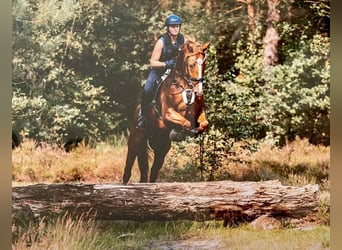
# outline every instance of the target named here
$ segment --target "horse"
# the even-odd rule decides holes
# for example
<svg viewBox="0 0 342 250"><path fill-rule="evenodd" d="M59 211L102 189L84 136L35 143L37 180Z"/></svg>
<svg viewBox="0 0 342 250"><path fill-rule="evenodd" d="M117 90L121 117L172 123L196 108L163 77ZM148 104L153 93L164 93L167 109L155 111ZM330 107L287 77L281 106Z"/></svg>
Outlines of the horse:
<svg viewBox="0 0 342 250"><path fill-rule="evenodd" d="M148 122L146 129L142 130L136 127L138 116L140 109L140 104L136 107L132 123L128 140L128 148L122 183L127 184L131 176L131 172L134 161L137 157L140 174L140 183L152 182L157 182L158 174L171 147L171 141L182 141L188 136L196 137L207 129L209 122L207 121L204 104L203 79L206 63L206 51L209 47L209 43L203 44L189 40L179 47L178 55L174 58L176 63L173 70L163 75L163 81L159 84L152 102L146 115ZM153 161L149 178L148 179L149 163L149 154L152 150L154 154Z"/></svg>

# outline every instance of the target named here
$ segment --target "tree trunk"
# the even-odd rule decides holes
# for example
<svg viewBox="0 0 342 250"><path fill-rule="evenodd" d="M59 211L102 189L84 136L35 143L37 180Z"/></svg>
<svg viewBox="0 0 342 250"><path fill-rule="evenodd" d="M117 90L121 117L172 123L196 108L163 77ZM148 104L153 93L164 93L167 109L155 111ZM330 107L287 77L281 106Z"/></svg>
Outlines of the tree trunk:
<svg viewBox="0 0 342 250"><path fill-rule="evenodd" d="M264 60L263 58L265 68L267 71L268 67L269 67L277 64L279 59L278 56L278 45L280 38L278 33L274 26L275 23L279 22L280 18L280 16L276 8L279 4L280 0L268 0L268 10L266 22L267 24L267 28L265 36L263 40L264 46Z"/></svg>
<svg viewBox="0 0 342 250"><path fill-rule="evenodd" d="M209 220L225 220L226 222L239 220L250 221L261 215L267 214L276 217L289 217L300 218L312 213L318 206L318 185L308 185L303 187L283 186L279 181L249 182L218 181L220 182L170 183L138 184L123 185L117 184L41 184L18 187L13 187L13 217L18 220L22 219L26 220L48 216L68 213L74 215L85 215L96 219L109 220L134 220L138 221L157 220L173 220L184 219L200 221Z"/></svg>
<svg viewBox="0 0 342 250"><path fill-rule="evenodd" d="M247 5L247 12L249 19L249 23L248 21L249 27L249 31L253 32L254 30L255 32L255 0L248 0L246 1Z"/></svg>

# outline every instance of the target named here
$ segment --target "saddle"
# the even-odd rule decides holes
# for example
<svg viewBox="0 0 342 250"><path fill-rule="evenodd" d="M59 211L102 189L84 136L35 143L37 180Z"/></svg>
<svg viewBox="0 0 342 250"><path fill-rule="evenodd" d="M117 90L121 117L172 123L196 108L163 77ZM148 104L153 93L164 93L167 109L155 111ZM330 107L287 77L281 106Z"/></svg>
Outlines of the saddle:
<svg viewBox="0 0 342 250"><path fill-rule="evenodd" d="M160 78L156 79L155 83L156 89L155 87L154 95L150 104L155 111L156 113L159 117L160 118L162 117L160 109L160 107L157 102L157 97L159 93L160 89L160 88L167 77L168 76L170 75L172 71L171 69L167 69L164 73Z"/></svg>

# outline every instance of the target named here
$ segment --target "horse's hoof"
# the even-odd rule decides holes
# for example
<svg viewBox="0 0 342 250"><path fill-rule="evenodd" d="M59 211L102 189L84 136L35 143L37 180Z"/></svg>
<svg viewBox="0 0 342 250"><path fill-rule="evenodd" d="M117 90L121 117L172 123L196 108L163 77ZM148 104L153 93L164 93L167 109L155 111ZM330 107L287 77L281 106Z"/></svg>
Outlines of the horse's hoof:
<svg viewBox="0 0 342 250"><path fill-rule="evenodd" d="M169 139L173 141L179 142L184 140L186 136L183 132L175 129L172 129L169 134Z"/></svg>
<svg viewBox="0 0 342 250"><path fill-rule="evenodd" d="M193 137L197 137L199 134L200 133L198 128L193 128L195 129L187 130L183 130L183 133L187 135L188 136Z"/></svg>
<svg viewBox="0 0 342 250"><path fill-rule="evenodd" d="M200 133L199 129L197 128L193 128L195 129L190 130L190 136L195 137L197 137Z"/></svg>

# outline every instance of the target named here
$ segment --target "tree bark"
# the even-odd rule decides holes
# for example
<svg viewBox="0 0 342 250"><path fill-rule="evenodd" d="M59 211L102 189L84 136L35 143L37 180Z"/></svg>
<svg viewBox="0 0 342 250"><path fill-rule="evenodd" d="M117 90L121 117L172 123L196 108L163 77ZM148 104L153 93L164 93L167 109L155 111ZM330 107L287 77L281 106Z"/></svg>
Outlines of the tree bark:
<svg viewBox="0 0 342 250"><path fill-rule="evenodd" d="M314 212L318 205L318 185L308 185L303 187L283 186L279 181L249 182L220 181L216 182L172 183L136 184L125 185L115 184L41 184L18 187L13 187L13 218L19 220L23 218L28 219L39 218L68 213L74 215L85 215L96 219L107 220L134 220L138 221L157 220L176 220L183 219L200 221L209 220L225 220L226 222L240 220L249 221L266 214L276 217L285 217L300 218Z"/></svg>
<svg viewBox="0 0 342 250"><path fill-rule="evenodd" d="M278 23L280 19L280 15L276 9L280 2L279 0L269 0L267 1L268 5L268 10L266 22L267 24L267 28L265 36L263 40L264 46L264 58L263 60L265 69L267 70L270 66L273 66L277 64L279 60L278 55L278 45L280 38L278 33L274 26L274 24Z"/></svg>
<svg viewBox="0 0 342 250"><path fill-rule="evenodd" d="M249 19L248 26L249 24L249 29L251 32L255 31L255 0L248 0L246 1L247 7L247 12Z"/></svg>

